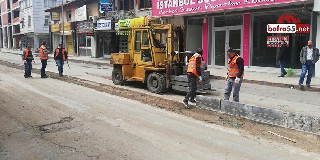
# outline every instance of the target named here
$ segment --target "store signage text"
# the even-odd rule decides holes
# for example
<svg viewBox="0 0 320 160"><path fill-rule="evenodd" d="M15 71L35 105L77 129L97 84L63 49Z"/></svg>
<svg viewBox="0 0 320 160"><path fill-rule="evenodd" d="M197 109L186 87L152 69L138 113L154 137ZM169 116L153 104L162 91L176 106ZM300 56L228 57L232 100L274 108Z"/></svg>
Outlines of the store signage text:
<svg viewBox="0 0 320 160"><path fill-rule="evenodd" d="M290 34L297 33L310 33L310 25L308 24L268 24L267 27L267 32L270 33L292 33Z"/></svg>
<svg viewBox="0 0 320 160"><path fill-rule="evenodd" d="M97 23L97 28L100 29L111 30L112 29L112 25L111 20L98 20Z"/></svg>
<svg viewBox="0 0 320 160"><path fill-rule="evenodd" d="M277 4L290 3L294 2L303 1L304 0L153 0L152 3L152 12L153 16L166 16L184 14L200 12L209 12L221 10L233 9L250 7L254 7L264 5L273 5Z"/></svg>
<svg viewBox="0 0 320 160"><path fill-rule="evenodd" d="M118 24L119 28L124 28L132 26L130 25L132 20L119 20Z"/></svg>
<svg viewBox="0 0 320 160"><path fill-rule="evenodd" d="M64 31L71 31L71 23L67 22L65 23L64 24Z"/></svg>
<svg viewBox="0 0 320 160"><path fill-rule="evenodd" d="M100 0L100 12L102 13L106 11L112 11L112 0Z"/></svg>
<svg viewBox="0 0 320 160"><path fill-rule="evenodd" d="M51 12L51 20L54 21L60 21L60 13L56 12Z"/></svg>
<svg viewBox="0 0 320 160"><path fill-rule="evenodd" d="M83 21L87 20L87 14L86 5L84 5L84 6L79 8L75 10L75 17L76 21Z"/></svg>
<svg viewBox="0 0 320 160"><path fill-rule="evenodd" d="M283 39L286 43L287 47L289 47L289 36L267 36L267 47L281 47L281 41L283 41Z"/></svg>
<svg viewBox="0 0 320 160"><path fill-rule="evenodd" d="M59 32L60 30L60 24L52 24L51 27L51 32Z"/></svg>

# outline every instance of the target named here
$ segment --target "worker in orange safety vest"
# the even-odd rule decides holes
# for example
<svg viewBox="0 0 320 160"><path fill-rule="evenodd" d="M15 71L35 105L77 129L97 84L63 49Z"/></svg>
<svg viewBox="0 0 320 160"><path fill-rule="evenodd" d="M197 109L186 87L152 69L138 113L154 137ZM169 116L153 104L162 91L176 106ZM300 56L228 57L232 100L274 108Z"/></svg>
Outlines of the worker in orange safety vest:
<svg viewBox="0 0 320 160"><path fill-rule="evenodd" d="M45 72L46 66L47 66L48 54L50 53L47 48L46 43L47 42L43 42L41 46L39 48L39 53L41 54L39 54L42 65L41 72L41 78L46 78L48 77Z"/></svg>
<svg viewBox="0 0 320 160"><path fill-rule="evenodd" d="M239 56L241 55L236 54L232 48L230 47L227 52L228 60L228 70L227 83L225 88L224 99L225 100L229 100L231 94L232 88L233 90L233 101L238 102L239 102L239 94L241 85L243 81L244 73L244 60Z"/></svg>
<svg viewBox="0 0 320 160"><path fill-rule="evenodd" d="M202 79L201 75L202 57L202 53L203 51L200 47L195 54L189 59L187 72L188 82L188 92L183 101L184 105L187 106L189 101L193 103L197 102L195 100L197 88L197 80L198 78L201 83Z"/></svg>
<svg viewBox="0 0 320 160"><path fill-rule="evenodd" d="M59 45L58 49L57 47L54 53L54 58L58 66L59 76L62 77L63 75L63 69L64 61L66 61L68 57L66 50L63 48L62 44L59 44Z"/></svg>
<svg viewBox="0 0 320 160"><path fill-rule="evenodd" d="M24 62L25 70L24 77L26 78L33 77L31 76L32 66L32 62L35 63L34 59L31 49L30 45L29 47L28 45L26 49L24 49L22 56L22 61Z"/></svg>

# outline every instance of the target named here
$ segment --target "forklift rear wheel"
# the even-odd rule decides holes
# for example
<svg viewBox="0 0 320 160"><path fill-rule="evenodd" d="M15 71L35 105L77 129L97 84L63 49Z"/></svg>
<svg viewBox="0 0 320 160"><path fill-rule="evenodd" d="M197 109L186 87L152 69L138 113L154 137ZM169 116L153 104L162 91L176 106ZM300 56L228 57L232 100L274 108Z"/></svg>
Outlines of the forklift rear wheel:
<svg viewBox="0 0 320 160"><path fill-rule="evenodd" d="M149 74L149 75L147 79L147 86L150 92L159 94L160 93L164 92L166 89L166 79L164 75L160 73L153 73Z"/></svg>
<svg viewBox="0 0 320 160"><path fill-rule="evenodd" d="M122 85L124 82L122 73L122 69L120 68L114 68L112 72L112 80L114 84L118 85Z"/></svg>

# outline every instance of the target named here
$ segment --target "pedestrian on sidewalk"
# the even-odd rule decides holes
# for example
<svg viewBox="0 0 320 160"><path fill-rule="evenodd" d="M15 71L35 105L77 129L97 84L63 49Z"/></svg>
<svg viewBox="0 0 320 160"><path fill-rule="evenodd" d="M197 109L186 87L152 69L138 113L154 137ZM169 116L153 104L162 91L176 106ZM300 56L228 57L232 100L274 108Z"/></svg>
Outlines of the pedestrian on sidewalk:
<svg viewBox="0 0 320 160"><path fill-rule="evenodd" d="M239 94L242 82L243 82L244 70L244 61L239 55L235 53L233 49L230 47L227 52L228 60L228 73L226 88L225 86L224 100L229 100L232 90L233 88L233 101L238 102L239 102Z"/></svg>
<svg viewBox="0 0 320 160"><path fill-rule="evenodd" d="M62 43L61 45L60 43L58 48L56 48L54 56L54 58L58 66L59 76L62 77L63 75L63 69L64 61L66 61L68 57L66 50L63 48Z"/></svg>
<svg viewBox="0 0 320 160"><path fill-rule="evenodd" d="M308 74L306 82L307 87L309 88L311 84L311 81L313 74L315 66L315 64L319 59L320 54L319 53L319 49L314 47L313 44L313 43L310 39L308 42L308 46L303 47L300 53L300 60L302 64L302 71L300 76L299 85L300 89L304 88L303 87L304 79L307 72L308 72Z"/></svg>
<svg viewBox="0 0 320 160"><path fill-rule="evenodd" d="M35 63L34 58L32 53L31 48L30 46L26 46L28 47L23 51L22 58L23 63L24 61L25 70L24 77L26 78L33 77L31 76L32 68L32 62Z"/></svg>
<svg viewBox="0 0 320 160"><path fill-rule="evenodd" d="M46 43L47 42L43 42L39 49L41 64L42 62L41 74L41 78L46 78L48 77L45 72L46 66L47 66L48 54L50 53L47 48Z"/></svg>
<svg viewBox="0 0 320 160"><path fill-rule="evenodd" d="M284 77L287 73L284 68L285 68L285 57L287 50L287 45L285 41L283 40L279 43L281 43L280 51L277 59L278 59L281 70L281 74L277 77Z"/></svg>
<svg viewBox="0 0 320 160"><path fill-rule="evenodd" d="M197 87L197 80L198 78L200 83L202 80L201 74L202 58L202 53L203 51L200 47L195 54L191 57L188 63L187 75L188 79L188 92L183 101L184 105L187 106L188 106L188 101L195 103L196 101L195 102Z"/></svg>

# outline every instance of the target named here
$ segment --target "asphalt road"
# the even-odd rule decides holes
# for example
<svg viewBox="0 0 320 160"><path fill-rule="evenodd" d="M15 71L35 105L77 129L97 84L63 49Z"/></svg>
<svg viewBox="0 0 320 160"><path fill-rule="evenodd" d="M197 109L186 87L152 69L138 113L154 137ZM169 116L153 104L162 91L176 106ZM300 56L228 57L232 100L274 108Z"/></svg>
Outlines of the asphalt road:
<svg viewBox="0 0 320 160"><path fill-rule="evenodd" d="M0 65L0 159L140 159L235 159L319 159L320 155L316 153L308 152L299 148L267 140L254 137L250 135L241 133L237 130L206 123L160 109L135 101L115 96L84 87L49 78L44 80L34 73L34 78L28 79L23 78L23 71L10 68ZM78 76L84 76L82 72L77 72Z"/></svg>

